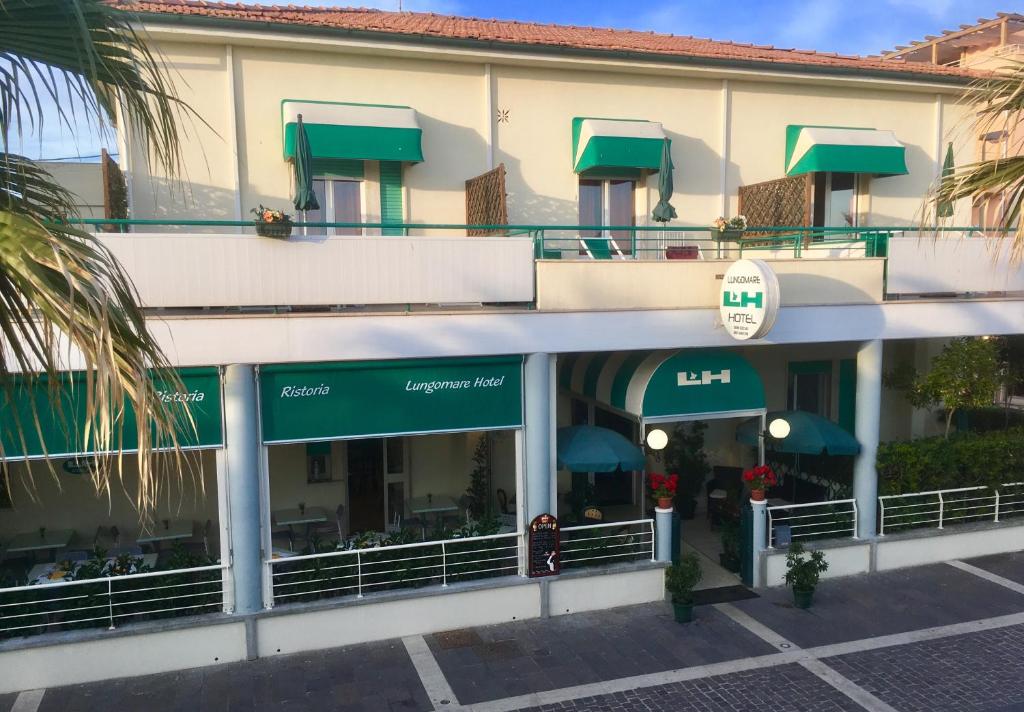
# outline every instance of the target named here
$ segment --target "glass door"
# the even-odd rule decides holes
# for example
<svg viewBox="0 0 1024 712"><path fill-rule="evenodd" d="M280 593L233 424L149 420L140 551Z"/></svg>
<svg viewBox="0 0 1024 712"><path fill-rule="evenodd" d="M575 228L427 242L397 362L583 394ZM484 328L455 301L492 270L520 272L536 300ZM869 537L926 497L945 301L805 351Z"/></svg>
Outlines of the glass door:
<svg viewBox="0 0 1024 712"><path fill-rule="evenodd" d="M403 437L384 438L384 474L385 492L384 513L387 531L397 531L400 527L400 520L406 516L406 503L409 497L408 439Z"/></svg>
<svg viewBox="0 0 1024 712"><path fill-rule="evenodd" d="M379 438L352 440L347 442L348 499L349 505L349 527L351 533L370 531L385 531L384 439Z"/></svg>

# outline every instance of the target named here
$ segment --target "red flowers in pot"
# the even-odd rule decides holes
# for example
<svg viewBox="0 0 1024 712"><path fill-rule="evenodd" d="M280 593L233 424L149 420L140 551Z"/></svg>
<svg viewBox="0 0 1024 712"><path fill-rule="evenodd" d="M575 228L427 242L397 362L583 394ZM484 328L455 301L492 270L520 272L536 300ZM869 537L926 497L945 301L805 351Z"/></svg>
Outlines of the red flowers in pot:
<svg viewBox="0 0 1024 712"><path fill-rule="evenodd" d="M777 477L771 467L767 465L760 465L753 468L745 470L742 475L742 479L747 484L751 491L751 499L757 501L763 501L765 498L765 490L769 487L776 485L778 481Z"/></svg>
<svg viewBox="0 0 1024 712"><path fill-rule="evenodd" d="M677 474L665 475L657 473L650 473L648 476L648 484L651 490L651 496L657 500L658 507L662 509L667 509L672 507L672 502L677 490L679 478Z"/></svg>

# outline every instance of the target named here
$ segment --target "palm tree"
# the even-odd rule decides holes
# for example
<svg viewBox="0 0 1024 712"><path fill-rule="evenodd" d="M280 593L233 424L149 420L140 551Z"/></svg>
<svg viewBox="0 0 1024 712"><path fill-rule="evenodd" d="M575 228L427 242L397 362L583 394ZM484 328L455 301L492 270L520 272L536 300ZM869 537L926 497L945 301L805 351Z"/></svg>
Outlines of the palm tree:
<svg viewBox="0 0 1024 712"><path fill-rule="evenodd" d="M1015 62L1008 67L973 84L965 93L965 102L973 111L970 121L971 134L976 137L995 133L1007 137L1007 154L957 167L952 175L944 179L933 194L930 201L933 206L949 205L961 198L980 198L989 194L1002 194L1005 207L1000 225L987 227L1000 227L1014 231L1013 258L1020 259L1024 254L1024 211L1024 125L1024 63Z"/></svg>
<svg viewBox="0 0 1024 712"><path fill-rule="evenodd" d="M49 405L89 451L116 453L100 459L92 480L98 492L109 492L113 476L122 476L120 449L127 406L136 412L139 472L135 501L143 516L153 509L162 473L176 470L158 465L158 445L180 456L179 437L192 422L188 412L163 404L151 377L154 369L166 385L182 386L148 329L134 286L109 250L92 235L76 227L73 199L39 163L10 152L12 136L42 128L44 101L56 104L54 118L72 131L83 125L106 126L118 103L123 118L144 139L151 160L174 173L180 166L178 118L187 108L176 97L159 58L153 55L130 23L133 17L100 0L0 0L0 325L0 407L5 402L23 446L26 432L41 435L40 414L33 404L30 418L18 418L12 405L16 390L48 383ZM61 375L70 346L78 355L86 376L74 397L85 401L85 422L72 422L65 412L68 381Z"/></svg>

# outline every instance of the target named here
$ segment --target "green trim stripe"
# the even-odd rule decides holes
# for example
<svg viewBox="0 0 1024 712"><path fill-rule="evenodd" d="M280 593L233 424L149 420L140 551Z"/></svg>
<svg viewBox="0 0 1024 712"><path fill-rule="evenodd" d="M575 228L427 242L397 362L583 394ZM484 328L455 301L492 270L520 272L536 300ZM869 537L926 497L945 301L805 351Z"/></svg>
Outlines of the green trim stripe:
<svg viewBox="0 0 1024 712"><path fill-rule="evenodd" d="M602 352L595 355L587 366L584 377L583 390L583 394L591 398L597 399L597 385L599 377L612 352Z"/></svg>
<svg viewBox="0 0 1024 712"><path fill-rule="evenodd" d="M642 351L633 353L622 363L613 381L611 391L611 405L621 410L625 410L627 393L630 382L638 369L652 351Z"/></svg>
<svg viewBox="0 0 1024 712"><path fill-rule="evenodd" d="M420 162L424 160L421 145L422 129L365 126L344 126L309 123L304 123L314 158ZM285 127L284 153L287 160L294 157L295 123L288 123Z"/></svg>

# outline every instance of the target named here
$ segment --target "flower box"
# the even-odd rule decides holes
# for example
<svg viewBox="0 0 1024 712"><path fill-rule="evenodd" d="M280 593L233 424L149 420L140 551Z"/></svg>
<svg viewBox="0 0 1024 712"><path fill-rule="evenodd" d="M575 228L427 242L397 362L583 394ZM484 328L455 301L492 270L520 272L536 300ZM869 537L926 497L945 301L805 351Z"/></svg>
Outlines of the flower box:
<svg viewBox="0 0 1024 712"><path fill-rule="evenodd" d="M290 221L272 222L256 221L255 225L257 234L264 237L268 237L280 239L286 239L290 237L294 224Z"/></svg>

